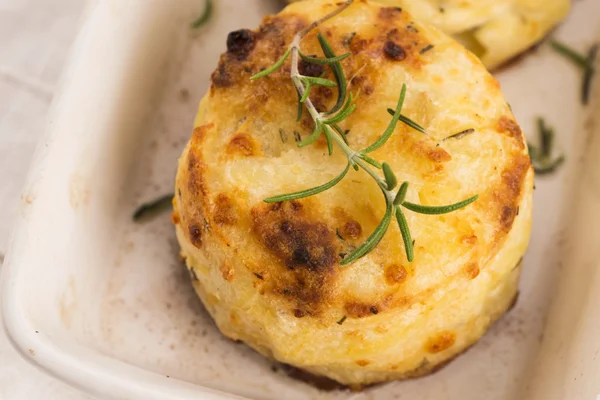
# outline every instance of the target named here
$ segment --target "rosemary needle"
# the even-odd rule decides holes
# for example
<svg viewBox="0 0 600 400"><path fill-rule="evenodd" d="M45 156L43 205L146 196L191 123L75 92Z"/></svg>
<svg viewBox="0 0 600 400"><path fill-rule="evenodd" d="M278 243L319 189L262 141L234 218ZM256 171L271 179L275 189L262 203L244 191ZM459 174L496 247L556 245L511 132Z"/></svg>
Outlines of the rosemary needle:
<svg viewBox="0 0 600 400"><path fill-rule="evenodd" d="M589 52L587 59L588 63L587 67L584 71L582 86L582 101L585 106L589 103L592 85L592 82L596 72L595 67L595 61L599 49L599 45L593 45Z"/></svg>
<svg viewBox="0 0 600 400"><path fill-rule="evenodd" d="M208 23L212 16L213 12L214 5L213 4L213 0L206 0L206 4L203 13L192 23L190 27L193 29L197 29L203 26L207 23Z"/></svg>
<svg viewBox="0 0 600 400"><path fill-rule="evenodd" d="M581 90L581 100L583 105L587 105L589 102L593 78L595 74L595 60L597 56L599 46L597 44L592 46L586 56L583 55L564 44L551 39L550 44L554 50L572 62L582 70L583 70L583 76Z"/></svg>
<svg viewBox="0 0 600 400"><path fill-rule="evenodd" d="M530 158L535 171L537 175L546 175L555 172L565 161L564 155L561 155L555 159L552 159L552 155L554 151L554 138L555 136L554 129L547 125L543 118L538 118L537 122L538 128L538 132L540 143L539 147L529 143L528 146Z"/></svg>
<svg viewBox="0 0 600 400"><path fill-rule="evenodd" d="M551 40L550 44L555 51L571 61L580 68L585 70L588 66L588 62L585 56L584 56L562 43L558 42L555 40Z"/></svg>
<svg viewBox="0 0 600 400"><path fill-rule="evenodd" d="M156 199L150 202L142 204L133 214L133 220L136 222L141 222L149 220L163 212L170 210L172 207L173 194L169 194Z"/></svg>

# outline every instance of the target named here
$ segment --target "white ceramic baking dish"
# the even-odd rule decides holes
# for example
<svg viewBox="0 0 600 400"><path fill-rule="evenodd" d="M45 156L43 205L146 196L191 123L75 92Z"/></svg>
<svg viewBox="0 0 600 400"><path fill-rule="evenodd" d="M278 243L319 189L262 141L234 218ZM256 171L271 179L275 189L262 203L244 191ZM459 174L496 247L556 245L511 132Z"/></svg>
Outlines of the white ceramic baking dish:
<svg viewBox="0 0 600 400"><path fill-rule="evenodd" d="M496 75L525 132L534 132L534 117L542 116L559 131L558 142L569 160L559 173L536 181L533 239L525 261L519 303L476 346L437 374L421 379L376 386L360 393L323 391L291 377L249 349L222 338L196 299L180 262L168 214L146 224L134 224L130 217L137 204L172 191L176 160L189 135L197 104L208 85L209 76L225 46L226 32L242 27L256 27L264 13L276 11L282 5L275 0L217 0L215 14L209 25L193 33L188 24L203 8L203 0L146 0L106 1L91 3L63 81L25 189L2 278L2 311L8 334L23 356L53 375L99 398L148 400L159 399L295 399L363 399L560 400L595 399L600 392L600 245L600 171L600 131L594 115L598 102L584 110L578 99L580 75L569 63L544 46ZM592 28L600 23L600 1L582 0L575 3L573 13L556 35L578 49L584 49L599 37Z"/></svg>

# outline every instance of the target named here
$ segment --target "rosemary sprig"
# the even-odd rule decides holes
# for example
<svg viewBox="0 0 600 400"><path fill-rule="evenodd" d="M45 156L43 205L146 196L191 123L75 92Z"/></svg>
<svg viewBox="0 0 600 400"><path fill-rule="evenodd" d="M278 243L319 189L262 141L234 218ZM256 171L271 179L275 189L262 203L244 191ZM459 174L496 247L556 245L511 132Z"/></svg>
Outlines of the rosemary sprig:
<svg viewBox="0 0 600 400"><path fill-rule="evenodd" d="M348 82L341 64L350 54L337 56L325 37L319 33L317 37L324 56L323 58L305 56L300 50L301 39L309 32L325 21L334 17L352 4L354 0L347 0L343 5L296 35L286 52L276 63L253 76L252 80L266 77L281 67L291 55L291 64L290 77L298 93L299 116L305 108L314 122L314 129L312 134L299 142L297 146L302 147L312 144L323 135L328 144L329 154L332 154L334 144L346 155L348 162L342 173L329 182L314 188L267 198L264 202L271 203L295 200L312 196L332 188L344 179L351 167L357 170L361 169L371 176L379 187L385 199L386 208L381 221L365 242L341 260L341 265L347 265L370 253L381 241L395 216L403 239L407 260L412 263L414 256L414 242L402 208L421 214L436 215L449 213L465 207L478 199L477 195L455 204L431 207L412 203L405 201L409 186L409 182L404 182L396 192L399 181L388 163L378 161L368 155L383 146L391 136L400 122L422 133L427 134L425 129L401 113L407 90L406 84L402 85L396 108L387 110L393 116L386 130L374 143L359 152L351 148L346 137L346 132L338 125L349 117L356 108L353 94L348 92ZM338 97L336 103L330 110L323 112L317 111L310 98L310 89L315 86L335 86L338 90ZM298 63L301 58L305 62L329 66L335 78L335 82L326 79L303 76L299 71Z"/></svg>
<svg viewBox="0 0 600 400"><path fill-rule="evenodd" d="M586 69L588 66L588 61L585 56L584 56L567 46L554 40L551 40L550 43L551 46L555 51L571 61L575 64L582 69Z"/></svg>
<svg viewBox="0 0 600 400"><path fill-rule="evenodd" d="M213 0L206 0L206 4L203 13L190 25L191 29L197 29L205 25L211 19L213 12L214 5L213 4Z"/></svg>
<svg viewBox="0 0 600 400"><path fill-rule="evenodd" d="M172 209L172 202L174 195L170 193L169 195L165 195L150 202L143 204L137 208L133 215L133 220L136 222L140 222L147 221L152 218L167 210Z"/></svg>
<svg viewBox="0 0 600 400"><path fill-rule="evenodd" d="M564 163L565 159L564 155L561 155L555 159L552 159L552 155L554 151L554 138L555 136L554 129L546 124L546 123L542 118L538 118L538 132L540 140L540 145L537 147L530 143L528 143L529 154L536 174L541 175L549 174L555 171Z"/></svg>
<svg viewBox="0 0 600 400"><path fill-rule="evenodd" d="M598 44L592 46L585 56L574 50L566 45L551 39L550 43L551 47L557 52L573 63L583 71L583 76L581 90L581 100L584 105L588 105L591 92L592 81L596 71L594 66L599 47Z"/></svg>

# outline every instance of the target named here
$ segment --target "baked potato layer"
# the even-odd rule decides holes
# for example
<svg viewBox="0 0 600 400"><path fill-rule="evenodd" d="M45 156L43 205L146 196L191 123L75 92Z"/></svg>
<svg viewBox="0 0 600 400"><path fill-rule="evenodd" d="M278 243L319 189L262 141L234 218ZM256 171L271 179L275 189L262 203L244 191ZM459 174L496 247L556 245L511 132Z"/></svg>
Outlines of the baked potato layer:
<svg viewBox="0 0 600 400"><path fill-rule="evenodd" d="M416 22L405 10L361 0L302 39L302 52L322 56L316 37L318 31L326 36L337 54L352 53L342 64L359 108L342 124L352 148L364 148L384 132L391 118L385 109L394 108L403 83L408 87L402 113L426 128L428 136L400 123L388 143L371 155L390 164L400 180L411 182L406 200L427 205L451 204L479 193L480 199L460 211L438 217L405 212L415 241L415 262L408 263L399 230L393 225L372 253L346 267L339 266L342 258L371 235L386 207L378 185L363 171L350 171L343 181L328 191L308 199L274 204L263 203L264 198L317 186L337 176L346 166L346 158L339 150L329 157L324 139L306 148L297 148L296 141L312 133L313 123L307 113L296 123L297 96L289 77L290 60L268 77L251 82L250 77L276 62L298 31L339 6L339 1L324 0L292 4L277 16L267 16L258 31L242 30L230 34L207 96L201 102L192 136L179 161L173 217L180 246L200 298L225 336L242 341L266 356L353 387L426 374L470 347L511 304L516 296L520 261L529 241L532 205L533 175L523 135L495 80L476 57L451 38L435 28ZM313 91L312 100L323 111L335 103L336 91L324 88ZM334 78L326 67L301 64L302 73Z"/></svg>
<svg viewBox="0 0 600 400"><path fill-rule="evenodd" d="M373 0L388 6L403 7L419 21L431 24L451 35L479 57L488 68L494 68L516 56L538 42L568 14L570 7L570 0ZM302 0L286 0L292 2Z"/></svg>

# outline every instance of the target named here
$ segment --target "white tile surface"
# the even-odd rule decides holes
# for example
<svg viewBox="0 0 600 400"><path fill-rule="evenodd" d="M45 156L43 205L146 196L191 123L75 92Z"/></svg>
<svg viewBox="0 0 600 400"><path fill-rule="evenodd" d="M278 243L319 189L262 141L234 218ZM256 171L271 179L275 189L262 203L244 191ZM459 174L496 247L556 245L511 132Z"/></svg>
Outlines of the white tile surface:
<svg viewBox="0 0 600 400"><path fill-rule="evenodd" d="M37 139L45 124L45 117L59 76L78 26L79 17L86 2L79 0L0 0L0 238L0 268L6 248L11 221L16 209L20 192ZM45 375L23 360L10 345L4 331L0 328L0 400L82 400L88 397Z"/></svg>

